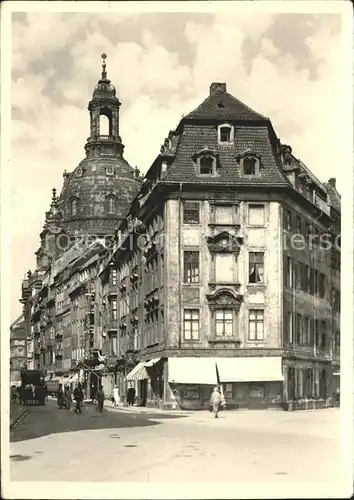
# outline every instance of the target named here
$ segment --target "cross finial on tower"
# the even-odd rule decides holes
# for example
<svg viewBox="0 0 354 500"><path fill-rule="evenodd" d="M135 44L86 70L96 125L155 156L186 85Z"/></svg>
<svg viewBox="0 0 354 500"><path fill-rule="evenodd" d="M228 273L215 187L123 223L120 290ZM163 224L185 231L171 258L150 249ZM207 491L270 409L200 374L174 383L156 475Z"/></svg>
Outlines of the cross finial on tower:
<svg viewBox="0 0 354 500"><path fill-rule="evenodd" d="M102 79L106 79L107 78L106 65L106 61L107 55L104 53L101 54L102 60Z"/></svg>

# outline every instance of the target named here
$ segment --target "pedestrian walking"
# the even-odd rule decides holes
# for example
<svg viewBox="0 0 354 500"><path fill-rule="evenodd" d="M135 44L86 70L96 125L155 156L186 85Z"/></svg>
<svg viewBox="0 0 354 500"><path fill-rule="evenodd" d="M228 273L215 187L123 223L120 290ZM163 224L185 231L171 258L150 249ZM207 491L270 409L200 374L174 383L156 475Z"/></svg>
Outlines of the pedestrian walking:
<svg viewBox="0 0 354 500"><path fill-rule="evenodd" d="M133 406L135 398L135 389L134 387L130 387L127 392L127 401L129 406Z"/></svg>
<svg viewBox="0 0 354 500"><path fill-rule="evenodd" d="M80 383L77 384L79 385L75 388L74 393L74 399L76 403L75 412L77 414L82 414L81 403L82 405L83 399L83 393L82 388Z"/></svg>
<svg viewBox="0 0 354 500"><path fill-rule="evenodd" d="M97 406L100 413L102 413L103 409L105 396L104 393L102 385L100 385L99 389L98 389L96 398L97 400Z"/></svg>
<svg viewBox="0 0 354 500"><path fill-rule="evenodd" d="M218 387L214 387L214 389L211 396L210 403L211 404L213 413L215 418L218 418L218 414L220 410L221 400L221 395Z"/></svg>
<svg viewBox="0 0 354 500"><path fill-rule="evenodd" d="M60 410L62 408L64 401L64 393L62 385L59 385L59 387L57 397L57 404Z"/></svg>
<svg viewBox="0 0 354 500"><path fill-rule="evenodd" d="M119 393L117 385L116 384L113 390L113 396L114 406L118 406L121 400L120 399Z"/></svg>

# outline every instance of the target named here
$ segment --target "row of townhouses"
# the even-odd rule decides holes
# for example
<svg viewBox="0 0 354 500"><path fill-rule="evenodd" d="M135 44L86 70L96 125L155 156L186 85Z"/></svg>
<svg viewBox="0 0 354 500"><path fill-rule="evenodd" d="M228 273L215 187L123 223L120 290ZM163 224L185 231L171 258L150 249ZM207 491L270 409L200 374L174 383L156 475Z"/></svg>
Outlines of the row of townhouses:
<svg viewBox="0 0 354 500"><path fill-rule="evenodd" d="M46 370L47 376L69 383L82 382L89 398L101 383L108 397L116 384L122 397L130 386L135 386L138 405L188 409L207 407L213 385L221 383L229 407L260 408L286 402L297 408L330 406L339 401L340 329L340 227L341 205L334 178L322 184L293 153L291 147L280 142L269 119L254 111L228 93L225 83L211 83L209 96L195 110L183 117L175 130L169 132L159 153L144 177L125 161L119 129L119 101L114 87L108 78L104 61L101 77L89 103L90 135L85 146L86 156L72 173L64 172L63 187L59 197L53 189L52 202L45 218L35 272L29 272L22 285L23 314L27 343L27 368Z"/></svg>

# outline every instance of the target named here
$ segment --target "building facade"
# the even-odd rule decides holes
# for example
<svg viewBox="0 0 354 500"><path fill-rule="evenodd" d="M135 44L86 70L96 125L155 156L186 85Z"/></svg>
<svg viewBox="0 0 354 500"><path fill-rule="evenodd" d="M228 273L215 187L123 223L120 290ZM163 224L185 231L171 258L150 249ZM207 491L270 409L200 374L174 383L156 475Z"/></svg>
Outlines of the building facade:
<svg viewBox="0 0 354 500"><path fill-rule="evenodd" d="M85 147L86 157L71 174L64 173L64 186L59 198L54 194L41 237L41 246L37 253L37 269L23 284L24 315L33 363L68 383L82 381L89 397L93 397L99 384L103 384L106 395L111 396L115 383L123 397L130 385L136 388L137 404L169 408L207 408L213 385L221 384L229 408L284 406L291 409L331 406L339 400L340 322L340 198L333 178L323 185L278 137L269 118L257 113L229 94L224 83L212 83L209 95L201 105L183 118L175 130L170 132L144 179L125 162L119 130L119 101L114 88L106 77L105 56L102 76L89 103L91 134ZM102 135L100 116L104 116L108 127L106 135Z"/></svg>
<svg viewBox="0 0 354 500"><path fill-rule="evenodd" d="M212 385L221 381L229 406L256 408L286 402L293 408L332 406L338 369L339 310L332 300L340 296L339 275L340 247L335 245L340 228L333 228L333 210L340 221L340 198L331 180L331 192L293 155L290 147L280 143L269 120L252 111L227 93L225 84L212 84L209 97L195 111L183 118L176 131L170 132L159 155L146 175L146 181L134 203L127 219L121 224L114 259L118 279L117 296L118 318L116 349L122 358L140 360L132 372L122 369L119 386L123 394L130 383L135 386L140 404L202 408L208 405ZM333 195L337 202L333 207Z"/></svg>
<svg viewBox="0 0 354 500"><path fill-rule="evenodd" d="M26 366L27 360L26 348L27 342L23 314L10 326L10 381L11 385L18 385L21 379L20 374L22 369Z"/></svg>
<svg viewBox="0 0 354 500"><path fill-rule="evenodd" d="M142 181L139 171L130 167L124 157L124 147L119 130L119 111L121 104L116 95L116 90L107 77L105 53L103 56L102 73L88 105L90 128L90 135L85 146L85 157L71 173L65 171L63 187L58 197L54 188L49 210L45 215L43 230L40 235L40 246L36 253L36 268L34 272L29 271L22 285L22 301L27 341L27 363L29 369L40 369L47 372L47 377L57 377L65 384L82 380L90 394L91 379L98 381L93 369L98 359L98 350L95 344L94 327L96 310L95 299L96 276L99 269L99 260L108 250L113 239L116 227L128 212L130 204L138 192Z"/></svg>

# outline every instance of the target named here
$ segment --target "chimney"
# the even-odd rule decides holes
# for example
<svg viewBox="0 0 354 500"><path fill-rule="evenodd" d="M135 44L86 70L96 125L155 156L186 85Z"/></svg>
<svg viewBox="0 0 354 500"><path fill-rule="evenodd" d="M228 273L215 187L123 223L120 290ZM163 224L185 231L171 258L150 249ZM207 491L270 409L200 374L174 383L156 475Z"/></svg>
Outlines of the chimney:
<svg viewBox="0 0 354 500"><path fill-rule="evenodd" d="M212 83L210 87L210 95L213 95L217 93L225 93L227 92L226 83Z"/></svg>
<svg viewBox="0 0 354 500"><path fill-rule="evenodd" d="M328 180L328 184L335 189L336 189L336 178L331 178Z"/></svg>

